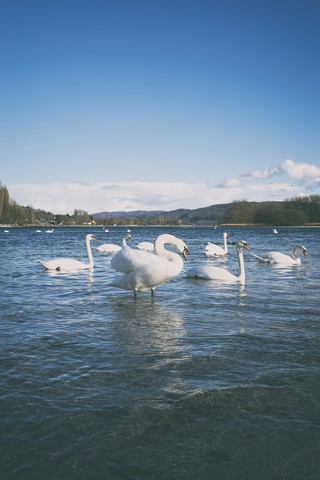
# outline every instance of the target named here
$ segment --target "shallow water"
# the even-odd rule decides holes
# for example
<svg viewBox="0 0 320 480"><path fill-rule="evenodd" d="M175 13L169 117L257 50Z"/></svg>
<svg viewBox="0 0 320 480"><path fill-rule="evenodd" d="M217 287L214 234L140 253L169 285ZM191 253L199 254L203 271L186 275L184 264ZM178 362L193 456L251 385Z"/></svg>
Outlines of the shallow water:
<svg viewBox="0 0 320 480"><path fill-rule="evenodd" d="M272 234L272 228L227 228L230 254L224 259L208 259L203 253L207 240L223 245L222 228L153 228L131 227L132 242L153 241L159 233L172 233L185 241L189 249L187 267L200 264L225 266L235 274L238 270L234 242L244 238L254 253L259 254L272 250L290 253L295 245L304 244L308 251L300 266L281 268L260 264L245 251L246 285L242 288L236 285L222 285L212 281L187 279L183 274L157 288L154 298L147 291L134 298L133 293L113 288L108 285L115 275L110 266L110 256L93 251L95 266L93 273L81 272L73 274L47 273L37 261L68 255L86 262L85 234L95 233L98 243L120 243L127 229L114 226L107 235L101 228L56 228L52 234L38 233L32 228L0 230L1 258L0 326L1 366L1 450L0 465L2 478L10 480L31 479L185 479L315 479L320 478L319 295L320 277L319 228L278 228L279 235Z"/></svg>

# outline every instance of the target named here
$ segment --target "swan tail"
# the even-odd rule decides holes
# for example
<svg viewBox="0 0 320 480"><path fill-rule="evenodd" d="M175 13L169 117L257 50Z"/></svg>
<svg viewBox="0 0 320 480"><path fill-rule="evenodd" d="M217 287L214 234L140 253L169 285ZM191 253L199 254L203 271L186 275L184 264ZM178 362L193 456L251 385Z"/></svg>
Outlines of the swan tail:
<svg viewBox="0 0 320 480"><path fill-rule="evenodd" d="M127 275L125 273L114 280L109 284L110 286L126 290L133 290L132 286L129 284Z"/></svg>

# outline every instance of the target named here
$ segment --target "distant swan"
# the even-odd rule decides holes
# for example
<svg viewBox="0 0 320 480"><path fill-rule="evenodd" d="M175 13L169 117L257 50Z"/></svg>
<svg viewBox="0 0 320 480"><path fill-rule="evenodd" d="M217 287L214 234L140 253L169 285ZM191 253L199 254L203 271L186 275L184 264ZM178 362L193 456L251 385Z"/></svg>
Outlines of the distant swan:
<svg viewBox="0 0 320 480"><path fill-rule="evenodd" d="M70 258L59 258L44 262L40 260L39 261L47 270L66 271L72 271L80 269L93 268L94 264L90 244L90 240L96 241L95 236L89 233L86 237L86 244L89 262L90 263L86 263Z"/></svg>
<svg viewBox="0 0 320 480"><path fill-rule="evenodd" d="M275 228L273 229L272 230L274 234L278 234L278 232Z"/></svg>
<svg viewBox="0 0 320 480"><path fill-rule="evenodd" d="M118 245L109 243L107 244L103 244L97 247L92 247L94 248L100 252L105 253L113 254L118 252L120 251L122 247ZM126 240L127 240L131 241L131 237L130 235L126 235L123 239L123 245L126 245Z"/></svg>
<svg viewBox="0 0 320 480"><path fill-rule="evenodd" d="M45 231L47 232L45 233L53 233L54 229L49 229Z"/></svg>
<svg viewBox="0 0 320 480"><path fill-rule="evenodd" d="M227 238L227 234L225 231L223 234L224 248L210 242L208 242L206 247L205 250L205 255L210 256L218 256L225 255L228 253Z"/></svg>
<svg viewBox="0 0 320 480"><path fill-rule="evenodd" d="M229 282L236 282L245 283L245 275L243 255L243 248L250 250L245 241L241 240L242 241L238 241L236 245L240 272L238 276L231 273L227 270L223 268L219 267L211 266L199 266L188 269L186 272L187 277L203 279L215 280Z"/></svg>
<svg viewBox="0 0 320 480"><path fill-rule="evenodd" d="M295 265L301 264L301 258L297 256L297 251L300 249L305 256L308 254L306 248L302 245L293 247L292 256L287 255L279 252L273 251L268 253L261 256L256 255L252 253L253 256L258 259L260 263L271 264Z"/></svg>
<svg viewBox="0 0 320 480"><path fill-rule="evenodd" d="M135 246L141 250L145 250L152 251L154 250L154 244L151 242L143 241L145 242L141 242Z"/></svg>
<svg viewBox="0 0 320 480"><path fill-rule="evenodd" d="M120 277L111 282L111 286L127 290L133 290L135 294L151 289L153 295L155 287L178 275L181 271L183 267L183 260L178 254L165 249L163 245L168 244L176 248L183 256L187 261L187 246L181 239L169 234L163 234L158 236L154 244L155 254L145 251L132 249L128 245L123 246L122 250L113 257L111 261L111 265L116 271L124 273Z"/></svg>

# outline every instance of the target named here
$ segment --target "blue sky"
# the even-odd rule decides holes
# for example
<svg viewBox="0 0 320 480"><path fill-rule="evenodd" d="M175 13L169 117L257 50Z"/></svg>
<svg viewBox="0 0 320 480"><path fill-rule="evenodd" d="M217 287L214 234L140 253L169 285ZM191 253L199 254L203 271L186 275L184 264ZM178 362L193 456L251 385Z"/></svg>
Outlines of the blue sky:
<svg viewBox="0 0 320 480"><path fill-rule="evenodd" d="M282 200L300 194L320 194L320 172L320 98L319 87L320 3L316 0L296 1L248 0L0 0L1 77L0 84L0 181L7 186L11 197L19 203L60 213L72 213L74 208L82 208L91 212L110 210L193 208L237 200Z"/></svg>

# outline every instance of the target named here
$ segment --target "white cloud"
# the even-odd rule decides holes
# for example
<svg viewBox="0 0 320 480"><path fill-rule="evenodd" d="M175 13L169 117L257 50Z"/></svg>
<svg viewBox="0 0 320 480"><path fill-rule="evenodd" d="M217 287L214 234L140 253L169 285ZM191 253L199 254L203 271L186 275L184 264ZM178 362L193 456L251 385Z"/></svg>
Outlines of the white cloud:
<svg viewBox="0 0 320 480"><path fill-rule="evenodd" d="M303 163L297 163L290 159L286 159L281 163L272 167L263 169L258 169L242 175L240 176L250 180L267 180L273 177L278 176L282 176L284 175L292 179L297 180L310 180L310 178L315 178L315 180L319 182L320 178L320 168L315 165L311 164Z"/></svg>
<svg viewBox="0 0 320 480"><path fill-rule="evenodd" d="M248 174L244 174L243 177L247 177L248 179L257 180L265 180L270 178L279 173L279 169L276 165L275 167L272 167L264 169L260 169L254 170Z"/></svg>
<svg viewBox="0 0 320 480"><path fill-rule="evenodd" d="M75 208L85 210L91 213L106 211L160 210L167 211L182 208L192 209L209 206L214 204L229 203L235 200L260 201L269 200L284 200L302 194L307 195L318 193L320 182L320 169L314 165L303 163L296 163L291 160L286 160L277 166L254 171L239 178L231 178L220 184L214 184L210 182L194 184L187 183L135 182L110 183L96 182L85 183L69 182L58 182L40 185L32 184L8 186L10 197L21 205L28 205L58 214L73 213ZM283 174L290 178L281 182L270 181L270 177ZM292 179L299 181L292 184Z"/></svg>
<svg viewBox="0 0 320 480"><path fill-rule="evenodd" d="M320 168L312 164L302 163L296 163L289 159L285 159L281 164L281 168L283 172L291 178L300 180L301 179L313 177L318 177L318 182L320 177Z"/></svg>

